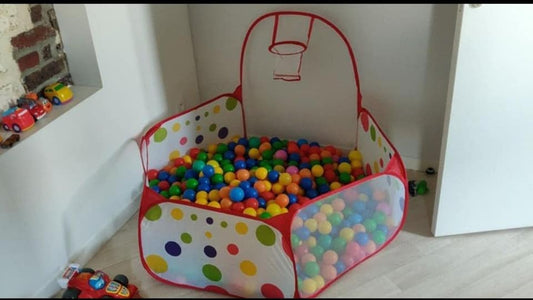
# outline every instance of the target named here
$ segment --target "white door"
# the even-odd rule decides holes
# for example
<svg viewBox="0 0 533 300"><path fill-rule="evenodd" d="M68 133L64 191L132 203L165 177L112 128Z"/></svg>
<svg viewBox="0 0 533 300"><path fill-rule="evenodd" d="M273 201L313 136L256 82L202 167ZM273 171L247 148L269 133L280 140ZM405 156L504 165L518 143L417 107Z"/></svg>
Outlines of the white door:
<svg viewBox="0 0 533 300"><path fill-rule="evenodd" d="M440 236L533 226L533 4L483 4L477 7L469 4L459 5L445 120L432 230L435 236Z"/></svg>

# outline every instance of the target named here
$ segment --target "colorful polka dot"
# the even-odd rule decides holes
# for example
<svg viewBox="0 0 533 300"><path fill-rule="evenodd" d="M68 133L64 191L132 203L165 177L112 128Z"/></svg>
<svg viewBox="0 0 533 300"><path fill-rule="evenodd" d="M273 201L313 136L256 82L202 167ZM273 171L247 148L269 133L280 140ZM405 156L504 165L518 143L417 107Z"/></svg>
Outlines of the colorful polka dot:
<svg viewBox="0 0 533 300"><path fill-rule="evenodd" d="M382 141L381 136L377 138L377 142L379 147L383 146L382 145Z"/></svg>
<svg viewBox="0 0 533 300"><path fill-rule="evenodd" d="M179 131L181 127L180 123L176 123L172 126L172 130L175 132Z"/></svg>
<svg viewBox="0 0 533 300"><path fill-rule="evenodd" d="M237 245L233 244L230 244L227 246L227 250L229 254L233 255L237 255L239 253L239 249Z"/></svg>
<svg viewBox="0 0 533 300"><path fill-rule="evenodd" d="M191 243L192 242L192 238L190 234L188 233L182 233L180 237L182 241L183 242L187 244Z"/></svg>
<svg viewBox="0 0 533 300"><path fill-rule="evenodd" d="M173 160L180 157L181 155L180 151L179 150L176 150L172 151L169 155L169 160Z"/></svg>
<svg viewBox="0 0 533 300"><path fill-rule="evenodd" d="M213 219L211 217L207 217L206 219L206 223L210 225L213 224Z"/></svg>
<svg viewBox="0 0 533 300"><path fill-rule="evenodd" d="M145 218L151 221L155 221L159 219L161 217L162 213L161 207L159 205L155 205L149 209L148 210L145 214Z"/></svg>
<svg viewBox="0 0 533 300"><path fill-rule="evenodd" d="M281 290L276 286L272 284L268 283L267 284L263 284L261 287L261 291L262 295L266 298L275 298L277 299L284 298L284 296Z"/></svg>
<svg viewBox="0 0 533 300"><path fill-rule="evenodd" d="M211 237L212 239L212 233L208 231L206 231L205 234L206 238L210 239Z"/></svg>
<svg viewBox="0 0 533 300"><path fill-rule="evenodd" d="M168 267L167 263L161 256L157 255L150 255L145 258L146 263L151 270L156 273L163 273L167 271Z"/></svg>
<svg viewBox="0 0 533 300"><path fill-rule="evenodd" d="M384 167L384 163L382 158L380 158L379 163L382 168Z"/></svg>
<svg viewBox="0 0 533 300"><path fill-rule="evenodd" d="M372 170L370 164L367 163L365 167L365 175L368 176L372 174Z"/></svg>
<svg viewBox="0 0 533 300"><path fill-rule="evenodd" d="M230 97L228 97L225 105L227 110L230 111L234 110L237 105L237 99Z"/></svg>
<svg viewBox="0 0 533 300"><path fill-rule="evenodd" d="M199 124L196 128L196 131L201 131L201 127L202 128Z"/></svg>
<svg viewBox="0 0 533 300"><path fill-rule="evenodd" d="M191 214L191 220L196 221L197 219L197 215L195 214Z"/></svg>
<svg viewBox="0 0 533 300"><path fill-rule="evenodd" d="M240 268L243 273L249 276L254 276L257 272L257 268L254 263L248 260L245 260L240 263Z"/></svg>
<svg viewBox="0 0 533 300"><path fill-rule="evenodd" d="M213 125L212 123L209 127L209 131L213 132L214 131L216 130L217 126L217 125L213 123Z"/></svg>
<svg viewBox="0 0 533 300"><path fill-rule="evenodd" d="M221 271L215 266L210 264L207 264L202 267L202 272L205 277L212 281L220 281L222 277Z"/></svg>
<svg viewBox="0 0 533 300"><path fill-rule="evenodd" d="M256 230L256 237L258 241L262 244L266 246L271 246L275 244L276 237L274 232L269 226L265 225L259 225Z"/></svg>
<svg viewBox="0 0 533 300"><path fill-rule="evenodd" d="M204 114L204 117L208 117L209 113L207 110Z"/></svg>
<svg viewBox="0 0 533 300"><path fill-rule="evenodd" d="M213 110L214 113L216 114L220 112L220 105L216 105Z"/></svg>
<svg viewBox="0 0 533 300"><path fill-rule="evenodd" d="M361 116L361 123L363 128L365 132L367 132L369 128L369 118L367 114L365 113L364 112Z"/></svg>
<svg viewBox="0 0 533 300"><path fill-rule="evenodd" d="M196 122L197 121L199 121L201 117L198 115L195 117Z"/></svg>
<svg viewBox="0 0 533 300"><path fill-rule="evenodd" d="M219 129L218 133L218 137L221 139L223 139L227 137L229 132L227 128L225 127L223 127Z"/></svg>
<svg viewBox="0 0 533 300"><path fill-rule="evenodd" d="M216 249L212 246L208 245L204 247L204 254L209 257L212 258L216 257L217 253Z"/></svg>
<svg viewBox="0 0 533 300"><path fill-rule="evenodd" d="M188 120L185 122L186 126L190 125L190 121Z"/></svg>
<svg viewBox="0 0 533 300"><path fill-rule="evenodd" d="M186 138L188 137L182 137L180 140L180 144L183 145L185 145L186 144L188 139Z"/></svg>
<svg viewBox="0 0 533 300"><path fill-rule="evenodd" d="M370 127L370 133L372 141L375 141L376 139L376 130L373 124Z"/></svg>
<svg viewBox="0 0 533 300"><path fill-rule="evenodd" d="M171 212L171 216L176 220L181 220L183 218L183 214L182 210L178 208L174 208Z"/></svg>
<svg viewBox="0 0 533 300"><path fill-rule="evenodd" d="M226 221L223 221L220 223L221 227L226 228L228 224Z"/></svg>
<svg viewBox="0 0 533 300"><path fill-rule="evenodd" d="M168 254L172 256L179 256L181 253L181 247L177 243L173 241L170 241L165 244L165 249Z"/></svg>
<svg viewBox="0 0 533 300"><path fill-rule="evenodd" d="M198 135L195 140L196 144L198 144L202 143L204 139L203 135Z"/></svg>
<svg viewBox="0 0 533 300"><path fill-rule="evenodd" d="M387 148L385 147L383 147L385 153L386 151L387 153Z"/></svg>
<svg viewBox="0 0 533 300"><path fill-rule="evenodd" d="M245 223L241 222L237 222L239 223L236 223L235 228L236 232L243 235L247 233L248 229L248 227Z"/></svg>
<svg viewBox="0 0 533 300"><path fill-rule="evenodd" d="M167 134L167 130L165 128L161 127L155 132L154 137L154 141L158 143L163 141L166 138Z"/></svg>
<svg viewBox="0 0 533 300"><path fill-rule="evenodd" d="M373 167L374 165L374 171L375 173L379 173L379 165L377 161L374 161Z"/></svg>

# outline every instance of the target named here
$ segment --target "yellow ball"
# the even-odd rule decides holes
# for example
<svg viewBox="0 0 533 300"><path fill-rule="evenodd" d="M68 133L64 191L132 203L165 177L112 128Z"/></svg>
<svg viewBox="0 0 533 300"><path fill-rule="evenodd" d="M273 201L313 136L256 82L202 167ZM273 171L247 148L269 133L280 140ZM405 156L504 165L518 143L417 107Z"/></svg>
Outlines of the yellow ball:
<svg viewBox="0 0 533 300"><path fill-rule="evenodd" d="M307 294L313 294L317 289L317 285L316 281L310 278L308 278L304 280L302 284L302 291Z"/></svg>
<svg viewBox="0 0 533 300"><path fill-rule="evenodd" d="M224 174L224 179L225 183L229 184L230 182L236 178L236 176L234 172L228 172Z"/></svg>
<svg viewBox="0 0 533 300"><path fill-rule="evenodd" d="M281 207L276 203L272 203L267 205L266 211L272 215L273 216L279 215L281 212Z"/></svg>
<svg viewBox="0 0 533 300"><path fill-rule="evenodd" d="M325 284L324 278L320 275L317 275L312 278L316 283L317 286L317 290L318 289L322 288Z"/></svg>
<svg viewBox="0 0 533 300"><path fill-rule="evenodd" d="M196 200L195 203L201 205L206 205L208 204L208 200L205 198L200 198Z"/></svg>
<svg viewBox="0 0 533 300"><path fill-rule="evenodd" d="M184 157L183 155L183 159L185 163L193 164L192 163L192 159L189 155L185 155Z"/></svg>
<svg viewBox="0 0 533 300"><path fill-rule="evenodd" d="M169 199L173 200L177 200L181 198L180 197L176 195L172 195L174 196L170 196Z"/></svg>
<svg viewBox="0 0 533 300"><path fill-rule="evenodd" d="M238 179L235 179L231 181L230 180L229 184L231 187L235 187L239 186L240 182Z"/></svg>
<svg viewBox="0 0 533 300"><path fill-rule="evenodd" d="M328 204L323 204L320 208L320 212L325 213L323 214L330 215L332 212L333 214L334 209L332 205Z"/></svg>
<svg viewBox="0 0 533 300"><path fill-rule="evenodd" d="M339 233L339 236L343 239L349 242L350 241L352 240L355 234L354 230L350 228L346 227L342 229L341 229Z"/></svg>
<svg viewBox="0 0 533 300"><path fill-rule="evenodd" d="M218 166L219 167L214 167L214 173L217 174L224 174L224 172L222 168Z"/></svg>
<svg viewBox="0 0 533 300"><path fill-rule="evenodd" d="M208 197L208 193L205 191L200 191L196 193L196 199L200 199L203 198L207 199Z"/></svg>
<svg viewBox="0 0 533 300"><path fill-rule="evenodd" d="M272 184L271 182L267 180L263 180L263 182L265 185L266 192L267 191L271 191L272 189Z"/></svg>
<svg viewBox="0 0 533 300"><path fill-rule="evenodd" d="M360 195L359 193L358 199L361 201L365 202L369 200L368 195L367 195L363 193L361 193Z"/></svg>
<svg viewBox="0 0 533 300"><path fill-rule="evenodd" d="M304 226L311 232L315 232L316 231L318 226L318 222L314 219L308 219L304 222Z"/></svg>
<svg viewBox="0 0 533 300"><path fill-rule="evenodd" d="M219 202L215 201L212 201L208 203L208 206L216 208L221 208L221 206Z"/></svg>
<svg viewBox="0 0 533 300"><path fill-rule="evenodd" d="M277 165L272 168L280 173L285 172L285 168L281 165Z"/></svg>
<svg viewBox="0 0 533 300"><path fill-rule="evenodd" d="M338 171L342 173L351 173L352 168L350 163L345 162L341 162L338 167Z"/></svg>
<svg viewBox="0 0 533 300"><path fill-rule="evenodd" d="M279 177L278 181L281 185L285 186L289 185L292 181L292 176L288 173L281 173Z"/></svg>
<svg viewBox="0 0 533 300"><path fill-rule="evenodd" d="M219 193L218 190L214 189L215 190L211 190L208 195L208 199L211 201L219 201L220 199Z"/></svg>
<svg viewBox="0 0 533 300"><path fill-rule="evenodd" d="M264 211L265 213L265 209L261 207L257 209L257 214L259 215L263 213Z"/></svg>
<svg viewBox="0 0 533 300"><path fill-rule="evenodd" d="M330 185L330 189L333 190L340 188L342 185L338 182L334 181L336 182L332 182Z"/></svg>
<svg viewBox="0 0 533 300"><path fill-rule="evenodd" d="M351 166L353 169L362 167L362 162L359 160L352 160L351 162Z"/></svg>
<svg viewBox="0 0 533 300"><path fill-rule="evenodd" d="M248 156L253 159L258 159L260 156L261 155L258 149L256 148L251 148L248 153Z"/></svg>
<svg viewBox="0 0 533 300"><path fill-rule="evenodd" d="M327 221L323 221L318 223L318 231L322 234L328 234L330 233L332 229L332 224Z"/></svg>
<svg viewBox="0 0 533 300"><path fill-rule="evenodd" d="M215 144L210 144L207 149L208 153L212 154L216 153L217 147L217 145Z"/></svg>
<svg viewBox="0 0 533 300"><path fill-rule="evenodd" d="M309 247L311 248L316 246L317 242L316 238L314 236L310 236L307 240L306 242L308 246Z"/></svg>
<svg viewBox="0 0 533 300"><path fill-rule="evenodd" d="M274 183L272 186L272 192L275 194L280 194L284 192L284 186L282 184L278 183Z"/></svg>
<svg viewBox="0 0 533 300"><path fill-rule="evenodd" d="M348 155L348 157L350 161L357 160L362 161L362 155L360 151L356 150L351 150Z"/></svg>
<svg viewBox="0 0 533 300"><path fill-rule="evenodd" d="M281 214L288 213L289 212L287 208L286 207L282 207L281 210L280 214L281 212Z"/></svg>
<svg viewBox="0 0 533 300"><path fill-rule="evenodd" d="M254 217L257 216L257 213L255 209L251 207L247 207L249 208L245 208L243 211L244 214L249 215Z"/></svg>
<svg viewBox="0 0 533 300"><path fill-rule="evenodd" d="M311 169L311 172L313 176L318 177L322 176L324 172L324 170L322 166L318 165L314 165Z"/></svg>
<svg viewBox="0 0 533 300"><path fill-rule="evenodd" d="M263 167L260 167L255 170L255 177L257 177L257 179L262 180L266 179L268 175L268 171L267 169Z"/></svg>
<svg viewBox="0 0 533 300"><path fill-rule="evenodd" d="M218 162L215 160L210 160L205 164L212 166L214 168L218 167L220 166Z"/></svg>

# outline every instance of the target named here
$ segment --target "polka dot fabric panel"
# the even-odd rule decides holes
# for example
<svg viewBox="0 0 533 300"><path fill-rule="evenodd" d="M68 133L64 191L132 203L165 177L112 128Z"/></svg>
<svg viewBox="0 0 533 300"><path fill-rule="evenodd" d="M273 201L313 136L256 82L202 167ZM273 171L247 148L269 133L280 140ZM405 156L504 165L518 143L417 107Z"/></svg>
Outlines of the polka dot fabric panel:
<svg viewBox="0 0 533 300"><path fill-rule="evenodd" d="M365 182L346 189L339 193L335 193L311 204L298 211L291 225L291 246L293 250L296 267L298 291L301 297L315 297L328 284L369 256L375 253L385 246L398 233L404 213L405 191L403 183L397 177L389 175L382 175Z"/></svg>
<svg viewBox="0 0 533 300"><path fill-rule="evenodd" d="M242 297L263 298L268 297L285 298L294 297L295 279L292 261L284 252L282 244L282 234L276 229L260 221L183 205L176 203L164 202L153 206L146 212L140 224L140 235L142 247L142 258L154 276L171 282L229 294Z"/></svg>
<svg viewBox="0 0 533 300"><path fill-rule="evenodd" d="M363 161L365 174L368 175L380 173L384 171L392 157L394 156L395 152L393 148L388 142L383 133L378 127L376 123L371 116L366 110L363 110L359 116L358 125L358 132L357 147L363 155Z"/></svg>
<svg viewBox="0 0 533 300"><path fill-rule="evenodd" d="M225 96L205 104L183 115L179 115L164 122L153 134L149 139L148 149L149 167L157 169L167 164L169 160L185 155L189 149L194 147L205 148L210 144L229 141L233 136L244 136L242 112L242 107L239 101L234 98Z"/></svg>

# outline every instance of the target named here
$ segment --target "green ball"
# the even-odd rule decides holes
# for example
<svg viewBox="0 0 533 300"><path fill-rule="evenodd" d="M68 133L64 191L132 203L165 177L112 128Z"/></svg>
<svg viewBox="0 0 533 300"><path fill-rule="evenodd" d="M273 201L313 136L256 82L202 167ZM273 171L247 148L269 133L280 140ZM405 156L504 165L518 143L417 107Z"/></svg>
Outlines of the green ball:
<svg viewBox="0 0 533 300"><path fill-rule="evenodd" d="M273 157L274 151L270 149L268 149L262 152L262 159L265 160L271 160Z"/></svg>
<svg viewBox="0 0 533 300"><path fill-rule="evenodd" d="M169 194L172 196L179 196L181 194L181 190L179 186L177 185L172 185L169 189Z"/></svg>
<svg viewBox="0 0 533 300"><path fill-rule="evenodd" d="M386 214L381 211L377 211L373 214L372 219L378 224L382 224L384 223L386 219Z"/></svg>
<svg viewBox="0 0 533 300"><path fill-rule="evenodd" d="M203 151L199 152L196 158L196 160L199 160L205 162L207 161L208 157L207 153Z"/></svg>
<svg viewBox="0 0 533 300"><path fill-rule="evenodd" d="M341 172L339 175L339 182L343 184L347 184L351 182L351 175L349 173Z"/></svg>
<svg viewBox="0 0 533 300"><path fill-rule="evenodd" d="M224 159L220 162L220 166L223 167L226 165L233 165L233 163L228 159Z"/></svg>
<svg viewBox="0 0 533 300"><path fill-rule="evenodd" d="M280 165L282 166L284 165L284 161L280 159L274 159L273 158L272 163L274 166Z"/></svg>
<svg viewBox="0 0 533 300"><path fill-rule="evenodd" d="M343 219L343 218L341 214L337 212L333 212L335 213L330 214L327 218L329 222L330 222L333 227L339 226L341 223Z"/></svg>
<svg viewBox="0 0 533 300"><path fill-rule="evenodd" d="M376 230L377 224L375 223L377 222L372 219L366 219L363 223L364 226L366 230L366 232L370 232L370 233Z"/></svg>
<svg viewBox="0 0 533 300"><path fill-rule="evenodd" d="M159 180L157 179L153 179L149 181L149 185L150 187L157 186L159 182Z"/></svg>
<svg viewBox="0 0 533 300"><path fill-rule="evenodd" d="M320 234L317 240L318 245L319 245L325 249L329 249L330 246L332 242L332 237L329 235Z"/></svg>
<svg viewBox="0 0 533 300"><path fill-rule="evenodd" d="M256 137L250 137L248 143L249 147L252 148L258 148L260 146L261 142L260 143L260 138Z"/></svg>
<svg viewBox="0 0 533 300"><path fill-rule="evenodd" d="M168 199L170 196L168 191L166 190L164 190L160 192L160 196L161 195L166 198Z"/></svg>
<svg viewBox="0 0 533 300"><path fill-rule="evenodd" d="M320 161L318 160L312 160L309 162L311 166L312 167L315 165L320 165Z"/></svg>
<svg viewBox="0 0 533 300"><path fill-rule="evenodd" d="M282 149L283 147L283 143L281 141L277 141L272 144L272 148L277 151L278 150Z"/></svg>
<svg viewBox="0 0 533 300"><path fill-rule="evenodd" d="M317 185L317 186L322 185L326 185L328 184L327 180L323 177L317 177L316 176L315 181Z"/></svg>
<svg viewBox="0 0 533 300"><path fill-rule="evenodd" d="M205 166L205 162L201 160L195 160L192 165L192 169L197 172L203 171L202 170Z"/></svg>
<svg viewBox="0 0 533 300"><path fill-rule="evenodd" d="M191 178L186 181L186 185L187 189L189 189L196 190L196 189L198 185L199 184L197 180L193 178Z"/></svg>
<svg viewBox="0 0 533 300"><path fill-rule="evenodd" d="M346 218L352 215L353 214L353 210L349 207L346 207L342 212L345 218Z"/></svg>
<svg viewBox="0 0 533 300"><path fill-rule="evenodd" d="M363 174L359 174L356 178L356 180L359 180L364 178L366 176Z"/></svg>
<svg viewBox="0 0 533 300"><path fill-rule="evenodd" d="M220 163L223 159L223 155L219 153L215 153L212 158L214 160Z"/></svg>
<svg viewBox="0 0 533 300"><path fill-rule="evenodd" d="M258 216L262 219L267 219L271 217L271 214L265 211L265 212L262 213Z"/></svg>
<svg viewBox="0 0 533 300"><path fill-rule="evenodd" d="M333 239L331 246L331 249L335 251L339 255L343 253L345 249L347 243L344 239L340 237L335 237L337 238Z"/></svg>
<svg viewBox="0 0 533 300"><path fill-rule="evenodd" d="M176 173L175 174L178 178L180 180L183 178L187 170L188 169L184 166L180 166L176 169Z"/></svg>
<svg viewBox="0 0 533 300"><path fill-rule="evenodd" d="M222 183L224 182L224 178L222 174L219 174L218 173L214 174L211 178L211 182L214 184Z"/></svg>
<svg viewBox="0 0 533 300"><path fill-rule="evenodd" d="M332 157L324 157L322 160L322 164L326 165L327 164L332 164L333 162L333 161Z"/></svg>
<svg viewBox="0 0 533 300"><path fill-rule="evenodd" d="M371 233L372 239L376 244L378 246L382 245L385 241L386 239L386 235L383 231L379 230L375 230L375 231Z"/></svg>
<svg viewBox="0 0 533 300"><path fill-rule="evenodd" d="M294 249L295 248L300 245L301 240L300 239L298 236L293 234L292 236L291 234L291 245Z"/></svg>
<svg viewBox="0 0 533 300"><path fill-rule="evenodd" d="M288 162L288 165L291 166L299 166L299 163L296 161L292 160Z"/></svg>
<svg viewBox="0 0 533 300"><path fill-rule="evenodd" d="M321 260L322 256L325 251L325 250L322 246L318 245L317 245L309 250L314 255L317 260Z"/></svg>
<svg viewBox="0 0 533 300"><path fill-rule="evenodd" d="M307 276L311 278L319 274L320 270L320 267L317 262L311 261L310 261L306 263L304 267L304 271Z"/></svg>
<svg viewBox="0 0 533 300"><path fill-rule="evenodd" d="M227 164L222 167L224 173L233 172L235 171L235 167L231 164Z"/></svg>
<svg viewBox="0 0 533 300"><path fill-rule="evenodd" d="M224 154L227 150L228 152L228 148L227 144L223 143L219 143L217 146L216 152L222 154Z"/></svg>

